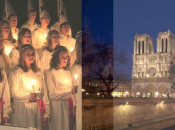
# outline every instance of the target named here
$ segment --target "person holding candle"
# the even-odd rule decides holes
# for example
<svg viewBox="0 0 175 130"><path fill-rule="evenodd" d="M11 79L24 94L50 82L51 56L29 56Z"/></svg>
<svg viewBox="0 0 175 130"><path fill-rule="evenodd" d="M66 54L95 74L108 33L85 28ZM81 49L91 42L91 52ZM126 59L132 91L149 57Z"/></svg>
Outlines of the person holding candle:
<svg viewBox="0 0 175 130"><path fill-rule="evenodd" d="M45 70L50 68L50 61L54 50L57 45L59 45L59 35L58 31L54 30L50 30L52 31L49 31L47 38L47 40L48 46L42 49L40 56L40 63L41 61L40 69L44 71Z"/></svg>
<svg viewBox="0 0 175 130"><path fill-rule="evenodd" d="M0 23L0 30L4 39L5 45L5 53L8 57L10 52L15 46L15 39L13 39L12 32L10 28L10 23L6 20L2 20Z"/></svg>
<svg viewBox="0 0 175 130"><path fill-rule="evenodd" d="M9 115L11 111L10 101L10 97L9 88L8 84L7 77L6 73L9 67L9 64L8 59L4 52L4 39L2 35L2 33L0 33L0 63L1 61L0 68L0 123L7 123L9 118Z"/></svg>
<svg viewBox="0 0 175 130"><path fill-rule="evenodd" d="M11 66L14 66L19 64L19 51L21 46L25 44L31 44L31 38L32 40L31 36L31 32L30 30L26 28L22 28L18 34L18 38L17 47L13 48L9 55L9 56L11 59ZM35 53L36 61L38 68L40 65L40 63L38 53Z"/></svg>
<svg viewBox="0 0 175 130"><path fill-rule="evenodd" d="M71 30L71 27L69 22L65 22L61 24L60 27L61 32L60 39L60 45L64 46L68 49L69 53L73 51L75 46L75 39L73 38L69 35Z"/></svg>
<svg viewBox="0 0 175 130"><path fill-rule="evenodd" d="M1 65L0 63L0 68L3 68L5 71L7 75L7 77L11 69L10 65L11 63L10 59L5 53L5 41L3 35L2 31L1 33L0 31L0 61Z"/></svg>
<svg viewBox="0 0 175 130"><path fill-rule="evenodd" d="M32 36L32 44L35 49L39 51L41 50L43 46L46 46L46 40L47 34L49 31L48 24L49 26L50 20L50 16L44 5L44 4L42 0L39 0L40 15L40 19L39 19L41 23L40 27L39 27L33 31ZM42 7L42 11L41 9Z"/></svg>
<svg viewBox="0 0 175 130"><path fill-rule="evenodd" d="M70 119L69 114L70 110L69 112L70 103L68 106L68 102L69 98L71 98L73 93L75 93L75 89L76 88L72 87L72 78L69 69L70 64L69 61L69 54L67 48L63 46L56 46L56 47L52 56L49 69L45 71L45 77L46 85L48 89L48 95L51 102L51 120L49 123L49 129L52 130L69 130L73 128L73 126L69 126Z"/></svg>
<svg viewBox="0 0 175 130"><path fill-rule="evenodd" d="M76 45L75 50L76 48L76 60L74 64L71 68L70 71L72 76L73 86L78 86L77 94L75 96L74 100L74 104L76 107L77 108L73 110L76 110L76 130L81 130L82 128L82 83L81 85L82 81L82 33L80 32L78 32L76 36Z"/></svg>
<svg viewBox="0 0 175 130"><path fill-rule="evenodd" d="M11 122L13 125L25 127L31 127L36 128L40 130L42 129L42 120L46 121L46 120L49 116L49 101L47 95L47 91L45 85L43 74L38 68L36 64L35 55L35 51L32 45L28 44L27 44L20 46L20 52L19 65L14 67L11 72L9 76L9 85L12 99L14 104L12 110L13 111L12 116ZM45 104L45 109L44 106L43 101ZM34 80L36 82L31 82Z"/></svg>

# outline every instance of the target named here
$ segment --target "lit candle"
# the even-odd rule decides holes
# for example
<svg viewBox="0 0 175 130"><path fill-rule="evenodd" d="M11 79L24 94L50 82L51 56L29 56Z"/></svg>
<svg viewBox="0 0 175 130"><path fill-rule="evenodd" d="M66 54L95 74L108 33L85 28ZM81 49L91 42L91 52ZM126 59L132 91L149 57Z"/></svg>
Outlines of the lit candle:
<svg viewBox="0 0 175 130"><path fill-rule="evenodd" d="M47 33L46 34L45 32L44 37L47 38Z"/></svg>
<svg viewBox="0 0 175 130"><path fill-rule="evenodd" d="M77 86L77 79L78 75L76 73L75 75L75 86Z"/></svg>
<svg viewBox="0 0 175 130"><path fill-rule="evenodd" d="M35 80L33 78L32 83L33 93L35 93L35 87L34 86Z"/></svg>

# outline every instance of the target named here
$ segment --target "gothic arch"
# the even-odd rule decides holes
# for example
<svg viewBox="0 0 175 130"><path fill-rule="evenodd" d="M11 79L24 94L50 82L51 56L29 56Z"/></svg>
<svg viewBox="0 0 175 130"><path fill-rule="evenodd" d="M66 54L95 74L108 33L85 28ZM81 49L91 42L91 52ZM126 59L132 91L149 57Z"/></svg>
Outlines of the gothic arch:
<svg viewBox="0 0 175 130"><path fill-rule="evenodd" d="M137 93L138 92L142 93L143 92L143 88L142 87L138 85L136 88L135 92Z"/></svg>
<svg viewBox="0 0 175 130"><path fill-rule="evenodd" d="M167 89L166 86L162 85L160 85L158 89L158 91L160 94L164 94L162 93L166 94L167 93Z"/></svg>
<svg viewBox="0 0 175 130"><path fill-rule="evenodd" d="M156 90L155 86L152 84L148 84L146 87L145 91L146 93L155 92Z"/></svg>

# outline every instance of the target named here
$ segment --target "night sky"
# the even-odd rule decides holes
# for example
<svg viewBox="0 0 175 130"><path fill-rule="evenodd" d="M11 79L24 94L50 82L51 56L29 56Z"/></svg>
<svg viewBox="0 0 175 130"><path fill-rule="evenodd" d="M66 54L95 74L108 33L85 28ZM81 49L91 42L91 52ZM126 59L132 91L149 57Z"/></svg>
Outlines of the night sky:
<svg viewBox="0 0 175 130"><path fill-rule="evenodd" d="M93 36L91 37L96 38L94 37L99 37L100 41L104 43L109 42L113 42L113 0L82 0L82 23L83 25L86 21L85 22L85 17L89 18L88 19L89 27L91 31L92 32L88 32L93 34Z"/></svg>
<svg viewBox="0 0 175 130"><path fill-rule="evenodd" d="M114 29L113 27L114 35L114 43L121 49L125 49L127 53L127 56L130 60L127 66L120 67L131 75L132 71L132 57L134 45L133 40L134 42L134 37L136 33L141 34L147 34L151 37L153 38L154 46L156 52L156 44L157 44L156 40L159 32L163 32L168 31L169 28L174 35L175 35L175 0L114 0L114 10L113 15L114 13Z"/></svg>
<svg viewBox="0 0 175 130"><path fill-rule="evenodd" d="M71 24L73 37L75 37L76 33L81 30L81 19L82 11L81 9L82 5L81 0L63 0L63 2L67 11L67 16L68 20ZM19 27L27 21L27 15L26 17L27 11L27 0L9 0L9 2L17 14L18 16L18 27ZM43 0L46 6L51 17L51 21L49 25L49 27L55 23L58 20L57 15L57 0ZM2 16L4 8L4 0L0 0L0 20L2 20ZM36 13L39 13L39 0L32 0L34 6L38 12ZM39 14L38 14L36 19L37 23L40 23L38 18Z"/></svg>

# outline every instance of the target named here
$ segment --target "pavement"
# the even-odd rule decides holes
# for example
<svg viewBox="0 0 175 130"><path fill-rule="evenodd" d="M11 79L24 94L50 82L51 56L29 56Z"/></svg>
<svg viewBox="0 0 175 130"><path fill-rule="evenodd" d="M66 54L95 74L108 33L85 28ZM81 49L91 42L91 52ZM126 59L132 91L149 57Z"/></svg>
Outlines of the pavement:
<svg viewBox="0 0 175 130"><path fill-rule="evenodd" d="M145 125L151 123L160 121L172 118L175 118L175 115L170 115L172 116L169 116L157 118L145 120L140 121L136 122L129 122L132 123L132 126L136 126ZM118 125L116 125L114 124L113 128L109 128L108 130L120 130L128 128L128 124ZM154 127L153 129L155 130ZM150 128L149 130L151 130Z"/></svg>

